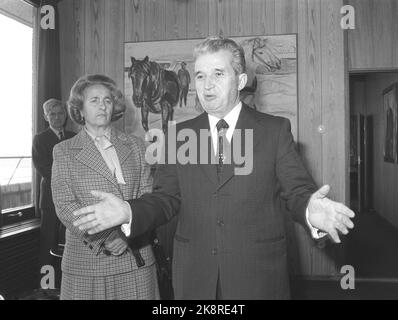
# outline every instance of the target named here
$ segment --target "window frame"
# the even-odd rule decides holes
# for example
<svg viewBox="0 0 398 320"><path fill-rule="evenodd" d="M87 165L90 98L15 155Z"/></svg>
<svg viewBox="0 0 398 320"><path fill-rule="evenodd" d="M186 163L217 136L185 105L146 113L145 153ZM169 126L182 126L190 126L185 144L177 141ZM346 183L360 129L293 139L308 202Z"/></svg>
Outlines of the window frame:
<svg viewBox="0 0 398 320"><path fill-rule="evenodd" d="M19 225L29 224L29 220L33 221L33 223L37 223L38 217L36 210L36 201L38 184L37 183L36 173L31 156L30 156L32 171L31 189L32 197L32 203L30 204L12 208L2 209L2 201L1 188L0 191L0 231L7 232L8 229L12 229ZM35 90L37 87L36 81L37 67L37 56L36 52L37 44L37 25L35 20L38 12L38 7L36 3L24 0L25 5L30 5L32 8L32 22L31 24L16 15L1 8L0 13L20 23L32 28L32 103L31 107L32 115L32 140L35 132L35 120L37 116L36 114L35 101L36 97Z"/></svg>

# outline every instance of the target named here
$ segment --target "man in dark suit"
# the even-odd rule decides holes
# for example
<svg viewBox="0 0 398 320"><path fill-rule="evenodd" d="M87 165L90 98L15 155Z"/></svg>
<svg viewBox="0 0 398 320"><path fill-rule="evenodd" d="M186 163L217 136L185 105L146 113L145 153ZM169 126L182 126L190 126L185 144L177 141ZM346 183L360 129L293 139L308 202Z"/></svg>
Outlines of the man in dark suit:
<svg viewBox="0 0 398 320"><path fill-rule="evenodd" d="M56 99L49 99L43 105L44 119L48 122L49 127L39 134L35 135L32 146L32 159L35 167L41 177L40 188L40 194L39 207L41 211L40 254L39 258L40 266L47 265L54 265L53 257L50 254L50 250L57 252L57 246L59 239L64 239L64 231L56 215L52 198L51 185L51 172L53 161L53 149L56 144L63 140L73 137L75 133L64 129L67 117L66 107L64 103Z"/></svg>
<svg viewBox="0 0 398 320"><path fill-rule="evenodd" d="M326 198L330 186L325 185L318 190L296 151L288 119L262 114L239 102L239 91L244 88L247 80L243 50L233 40L220 38L209 38L195 48L195 85L200 102L206 112L195 118L177 125L177 132L192 130L199 138L202 129L210 133L210 142L201 142L196 150L198 155L190 159L197 160L204 151L209 151L210 158L201 157L199 164L192 163L182 164L179 157L174 165L170 160L158 165L154 180L153 193L147 194L136 200L125 202L111 195L99 192L93 192L101 201L97 204L76 211L75 215L80 217L74 224L91 234L112 226L130 223L131 228L121 227L129 237L134 237L165 223L178 213L178 224L174 239L173 272L173 285L176 299L289 299L289 290L284 223L282 216L278 209L280 197L284 198L295 220L305 226L316 238L319 230L326 232L336 242L340 242L338 231L346 235L353 225L350 219L355 214L342 204ZM242 149L246 151L245 163L236 162ZM238 140L239 130L248 132L248 138ZM170 140L166 152L171 155ZM177 142L176 150L182 146L184 142Z"/></svg>

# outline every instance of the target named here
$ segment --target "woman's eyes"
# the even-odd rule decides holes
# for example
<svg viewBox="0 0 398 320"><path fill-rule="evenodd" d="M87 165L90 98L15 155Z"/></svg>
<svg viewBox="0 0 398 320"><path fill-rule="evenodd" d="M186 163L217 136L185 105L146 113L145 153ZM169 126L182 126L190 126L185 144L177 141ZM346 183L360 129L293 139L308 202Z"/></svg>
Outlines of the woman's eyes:
<svg viewBox="0 0 398 320"><path fill-rule="evenodd" d="M96 97L89 99L89 102L94 104L98 104L100 102L100 98ZM114 101L110 98L104 98L103 101L104 104L112 104L113 102Z"/></svg>

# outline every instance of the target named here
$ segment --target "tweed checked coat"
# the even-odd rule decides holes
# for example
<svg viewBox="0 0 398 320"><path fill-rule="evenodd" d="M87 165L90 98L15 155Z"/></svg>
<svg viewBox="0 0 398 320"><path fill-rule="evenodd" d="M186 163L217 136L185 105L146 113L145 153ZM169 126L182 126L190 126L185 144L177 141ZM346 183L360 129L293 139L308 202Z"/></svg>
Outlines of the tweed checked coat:
<svg viewBox="0 0 398 320"><path fill-rule="evenodd" d="M310 196L317 189L312 179L303 165L297 152L290 129L290 122L286 119L261 113L243 105L235 129L253 129L253 144L249 151L253 153L253 169L249 174L241 175L234 174L237 163L224 164L223 175L218 179L215 164L164 164L158 166L154 179L153 192L130 202L133 214L132 234L137 235L166 221L178 213L178 223L174 238L173 261L173 285L176 299L215 299L218 278L223 299L282 299L289 298L289 289L284 222L280 209L280 197L284 198L296 221L306 226L305 212ZM204 113L194 119L177 124L177 134L184 128L193 129L199 138L201 129L209 129L208 115ZM197 156L203 152L198 142ZM208 152L212 152L212 147L209 143ZM241 144L245 144L245 139L241 138Z"/></svg>
<svg viewBox="0 0 398 320"><path fill-rule="evenodd" d="M152 182L150 175L150 168L145 161L145 145L139 138L121 133L112 127L111 134L111 143L115 146L126 185L119 184L108 168L96 146L85 130L81 130L75 137L58 144L54 149L54 160L52 178L52 192L57 215L66 228L66 243L62 263L62 271L72 275L101 276L114 275L138 269L134 256L128 250L120 256L107 255L103 254L103 245L108 236L113 236L115 232L120 232L120 227L107 230L91 236L73 226L74 217L72 212L78 209L99 202L91 195L90 190L96 190L111 193L123 199L133 199L139 197L147 192L151 192ZM147 243L141 242L140 252L145 262L145 266L150 266L155 262L151 246Z"/></svg>

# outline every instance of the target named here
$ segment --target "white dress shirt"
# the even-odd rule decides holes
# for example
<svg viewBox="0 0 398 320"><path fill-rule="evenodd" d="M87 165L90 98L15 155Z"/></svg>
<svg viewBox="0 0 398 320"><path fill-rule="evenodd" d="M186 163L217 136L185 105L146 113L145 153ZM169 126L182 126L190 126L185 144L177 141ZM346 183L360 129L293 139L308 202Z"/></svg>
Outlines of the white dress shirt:
<svg viewBox="0 0 398 320"><path fill-rule="evenodd" d="M242 103L240 101L223 119L226 121L229 126L226 132L226 137L229 143L230 141L231 143L232 138L239 116L242 107ZM215 155L217 155L218 139L218 133L216 125L220 119L212 115L208 114L209 123L211 134L213 145L213 150Z"/></svg>
<svg viewBox="0 0 398 320"><path fill-rule="evenodd" d="M121 167L119 159L116 152L115 148L111 142L111 130L110 128L106 130L104 136L96 136L91 133L85 128L88 135L93 139L94 143L112 174L117 180L118 183L125 185L126 183L123 176Z"/></svg>

